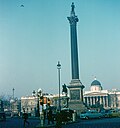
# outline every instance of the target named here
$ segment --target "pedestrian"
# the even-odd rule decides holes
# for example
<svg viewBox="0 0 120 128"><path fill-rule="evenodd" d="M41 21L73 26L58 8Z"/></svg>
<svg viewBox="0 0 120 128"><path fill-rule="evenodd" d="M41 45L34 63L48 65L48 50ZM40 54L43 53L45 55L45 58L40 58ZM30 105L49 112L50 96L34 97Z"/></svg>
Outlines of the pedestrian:
<svg viewBox="0 0 120 128"><path fill-rule="evenodd" d="M52 110L50 110L52 109L48 110L47 114L48 124L49 125L51 121L52 123L53 124L54 124L53 113L52 115Z"/></svg>
<svg viewBox="0 0 120 128"><path fill-rule="evenodd" d="M57 112L56 115L56 127L54 128L62 128L62 123L63 117L61 112Z"/></svg>
<svg viewBox="0 0 120 128"><path fill-rule="evenodd" d="M23 115L24 124L24 128L26 127L26 122L29 126L28 117L28 113L25 112L25 109Z"/></svg>

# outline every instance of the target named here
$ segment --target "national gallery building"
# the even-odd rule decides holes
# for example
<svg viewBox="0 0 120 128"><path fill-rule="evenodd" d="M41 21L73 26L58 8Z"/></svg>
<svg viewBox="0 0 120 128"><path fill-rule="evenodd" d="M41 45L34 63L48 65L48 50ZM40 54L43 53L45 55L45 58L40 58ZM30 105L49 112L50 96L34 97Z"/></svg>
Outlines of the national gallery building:
<svg viewBox="0 0 120 128"><path fill-rule="evenodd" d="M84 102L88 107L95 106L100 106L100 105L107 109L108 108L120 108L120 90L115 89L109 90L103 90L103 87L102 87L100 82L95 78L95 80L92 82L90 87L90 91L85 91L84 94Z"/></svg>

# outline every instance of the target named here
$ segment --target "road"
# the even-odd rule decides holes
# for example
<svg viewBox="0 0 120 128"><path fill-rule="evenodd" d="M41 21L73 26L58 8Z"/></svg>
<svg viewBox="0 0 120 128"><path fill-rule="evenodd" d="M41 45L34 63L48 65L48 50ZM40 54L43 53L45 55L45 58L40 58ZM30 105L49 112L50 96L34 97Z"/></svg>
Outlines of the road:
<svg viewBox="0 0 120 128"><path fill-rule="evenodd" d="M101 118L103 119L98 119L84 120L80 120L76 123L74 123L68 124L63 126L63 128L120 128L120 118Z"/></svg>
<svg viewBox="0 0 120 128"><path fill-rule="evenodd" d="M0 128L23 128L23 119L21 118L7 118L6 121L0 121ZM28 120L30 124L28 125L30 126L26 125L26 128L35 128L36 125L40 123L40 120L37 118L29 118Z"/></svg>
<svg viewBox="0 0 120 128"><path fill-rule="evenodd" d="M101 119L82 120L78 120L77 122L68 124L62 126L62 128L120 128L120 118L103 118ZM23 128L23 119L21 118L10 118L5 121L0 121L0 128ZM29 118L29 120L28 120L30 124L30 125L25 128L35 128L35 126L37 126L40 122L39 118Z"/></svg>

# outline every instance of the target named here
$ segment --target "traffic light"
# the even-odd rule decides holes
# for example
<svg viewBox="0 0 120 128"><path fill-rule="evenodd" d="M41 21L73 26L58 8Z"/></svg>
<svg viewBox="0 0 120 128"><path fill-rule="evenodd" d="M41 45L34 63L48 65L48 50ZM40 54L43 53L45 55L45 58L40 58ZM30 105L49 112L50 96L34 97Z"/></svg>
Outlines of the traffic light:
<svg viewBox="0 0 120 128"><path fill-rule="evenodd" d="M47 103L49 107L50 105L50 99L48 97L48 102Z"/></svg>
<svg viewBox="0 0 120 128"><path fill-rule="evenodd" d="M41 96L40 99L40 105L43 105L43 96Z"/></svg>

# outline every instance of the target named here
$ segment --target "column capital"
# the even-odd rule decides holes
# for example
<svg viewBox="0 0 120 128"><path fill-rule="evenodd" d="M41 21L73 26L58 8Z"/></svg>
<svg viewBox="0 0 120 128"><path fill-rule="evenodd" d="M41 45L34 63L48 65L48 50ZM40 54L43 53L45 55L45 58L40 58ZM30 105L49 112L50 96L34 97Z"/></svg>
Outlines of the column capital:
<svg viewBox="0 0 120 128"><path fill-rule="evenodd" d="M70 17L67 17L71 25L72 24L76 24L79 20L77 16L75 15L75 11L74 10L75 6L74 3L72 3L71 8L71 12Z"/></svg>
<svg viewBox="0 0 120 128"><path fill-rule="evenodd" d="M67 18L69 21L70 25L76 25L76 24L79 20L77 16L73 16L75 17L67 17Z"/></svg>

